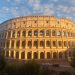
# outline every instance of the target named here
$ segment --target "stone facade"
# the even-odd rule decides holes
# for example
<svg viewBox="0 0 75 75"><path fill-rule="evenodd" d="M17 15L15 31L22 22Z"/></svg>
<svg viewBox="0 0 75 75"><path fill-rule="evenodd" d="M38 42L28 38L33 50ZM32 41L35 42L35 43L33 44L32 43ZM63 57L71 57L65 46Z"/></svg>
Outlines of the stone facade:
<svg viewBox="0 0 75 75"><path fill-rule="evenodd" d="M6 58L17 59L21 59L25 60L32 59L59 59L63 60L61 59L66 59L72 55L72 49L75 43L75 23L72 21L68 19L64 18L59 19L53 16L28 16L24 17L20 17L13 19L11 19L2 23L1 25L0 23L0 46L1 50L4 50L4 55L5 53Z"/></svg>

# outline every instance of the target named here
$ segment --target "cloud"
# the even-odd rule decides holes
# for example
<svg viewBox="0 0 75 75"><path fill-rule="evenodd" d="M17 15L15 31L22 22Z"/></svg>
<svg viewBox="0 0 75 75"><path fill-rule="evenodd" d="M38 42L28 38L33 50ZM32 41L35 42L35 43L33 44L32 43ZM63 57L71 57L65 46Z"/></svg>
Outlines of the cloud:
<svg viewBox="0 0 75 75"><path fill-rule="evenodd" d="M4 8L3 6L0 10L0 13L5 14L9 12L9 8L4 6Z"/></svg>

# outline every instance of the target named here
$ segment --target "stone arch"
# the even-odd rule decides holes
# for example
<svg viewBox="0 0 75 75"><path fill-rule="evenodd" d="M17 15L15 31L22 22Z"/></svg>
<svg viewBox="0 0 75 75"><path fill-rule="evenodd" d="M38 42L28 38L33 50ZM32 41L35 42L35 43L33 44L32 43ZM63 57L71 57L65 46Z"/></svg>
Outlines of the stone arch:
<svg viewBox="0 0 75 75"><path fill-rule="evenodd" d="M20 44L20 40L19 39L16 43L16 47L19 48Z"/></svg>
<svg viewBox="0 0 75 75"><path fill-rule="evenodd" d="M38 53L36 52L34 52L34 59L38 59Z"/></svg>
<svg viewBox="0 0 75 75"><path fill-rule="evenodd" d="M15 57L14 56L14 51L11 51L11 58Z"/></svg>
<svg viewBox="0 0 75 75"><path fill-rule="evenodd" d="M25 52L21 52L21 59L25 59Z"/></svg>
<svg viewBox="0 0 75 75"><path fill-rule="evenodd" d="M56 59L57 57L57 53L55 51L53 54L53 59Z"/></svg>
<svg viewBox="0 0 75 75"><path fill-rule="evenodd" d="M50 52L47 52L47 59L50 59L51 55L50 57Z"/></svg>
<svg viewBox="0 0 75 75"><path fill-rule="evenodd" d="M16 52L16 58L19 59L19 52Z"/></svg>
<svg viewBox="0 0 75 75"><path fill-rule="evenodd" d="M32 52L28 52L27 55L27 59L31 59L32 54L30 53Z"/></svg>
<svg viewBox="0 0 75 75"><path fill-rule="evenodd" d="M6 57L9 57L9 51L6 51Z"/></svg>
<svg viewBox="0 0 75 75"><path fill-rule="evenodd" d="M59 52L59 59L62 59L63 53L61 52Z"/></svg>
<svg viewBox="0 0 75 75"><path fill-rule="evenodd" d="M40 59L44 59L44 55L45 56L43 51L42 53L41 51L40 55Z"/></svg>
<svg viewBox="0 0 75 75"><path fill-rule="evenodd" d="M25 39L23 42L22 40L22 48L25 48L26 43Z"/></svg>

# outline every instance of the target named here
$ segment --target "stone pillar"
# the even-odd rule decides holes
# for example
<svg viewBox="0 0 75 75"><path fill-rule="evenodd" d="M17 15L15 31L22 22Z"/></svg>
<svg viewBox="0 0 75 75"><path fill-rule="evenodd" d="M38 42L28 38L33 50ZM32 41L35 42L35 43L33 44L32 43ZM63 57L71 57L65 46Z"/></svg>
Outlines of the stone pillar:
<svg viewBox="0 0 75 75"><path fill-rule="evenodd" d="M46 30L44 30L44 37L46 37Z"/></svg>
<svg viewBox="0 0 75 75"><path fill-rule="evenodd" d="M19 47L21 50L22 46L22 40L20 40L20 47Z"/></svg>
<svg viewBox="0 0 75 75"><path fill-rule="evenodd" d="M53 52L51 50L51 59L53 59Z"/></svg>
<svg viewBox="0 0 75 75"><path fill-rule="evenodd" d="M44 41L44 48L46 48L46 38Z"/></svg>
<svg viewBox="0 0 75 75"><path fill-rule="evenodd" d="M40 40L38 38L38 49L40 46Z"/></svg>
<svg viewBox="0 0 75 75"><path fill-rule="evenodd" d="M16 51L14 51L14 59L16 59Z"/></svg>
<svg viewBox="0 0 75 75"><path fill-rule="evenodd" d="M16 48L16 40L14 40L14 48Z"/></svg>
<svg viewBox="0 0 75 75"><path fill-rule="evenodd" d="M47 52L43 52L45 53L45 59L47 59Z"/></svg>
<svg viewBox="0 0 75 75"><path fill-rule="evenodd" d="M40 52L38 52L38 59L40 59Z"/></svg>
<svg viewBox="0 0 75 75"><path fill-rule="evenodd" d="M9 50L11 47L11 41L10 39Z"/></svg>
<svg viewBox="0 0 75 75"><path fill-rule="evenodd" d="M22 38L22 29L20 32L20 38Z"/></svg>
<svg viewBox="0 0 75 75"><path fill-rule="evenodd" d="M26 31L26 37L28 37L28 28Z"/></svg>
<svg viewBox="0 0 75 75"><path fill-rule="evenodd" d="M21 59L21 51L19 51L19 59Z"/></svg>
<svg viewBox="0 0 75 75"><path fill-rule="evenodd" d="M17 38L17 31L15 31L15 38Z"/></svg>
<svg viewBox="0 0 75 75"><path fill-rule="evenodd" d="M34 52L32 50L31 54L32 52L31 56L32 54L32 58L30 59L34 59Z"/></svg>
<svg viewBox="0 0 75 75"><path fill-rule="evenodd" d="M27 60L27 52L25 50L25 60Z"/></svg>
<svg viewBox="0 0 75 75"><path fill-rule="evenodd" d="M26 49L28 46L28 40L26 38Z"/></svg>

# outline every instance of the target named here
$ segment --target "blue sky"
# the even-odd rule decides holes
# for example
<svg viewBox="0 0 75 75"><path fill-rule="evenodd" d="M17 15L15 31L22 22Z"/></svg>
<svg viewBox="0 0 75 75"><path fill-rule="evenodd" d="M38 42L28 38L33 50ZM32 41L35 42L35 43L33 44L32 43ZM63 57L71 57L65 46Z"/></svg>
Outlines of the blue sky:
<svg viewBox="0 0 75 75"><path fill-rule="evenodd" d="M52 16L50 15L54 16L53 15L59 18L64 17L72 19L75 21L75 0L0 0L0 23L1 23L9 19L21 16L36 15L49 15Z"/></svg>

